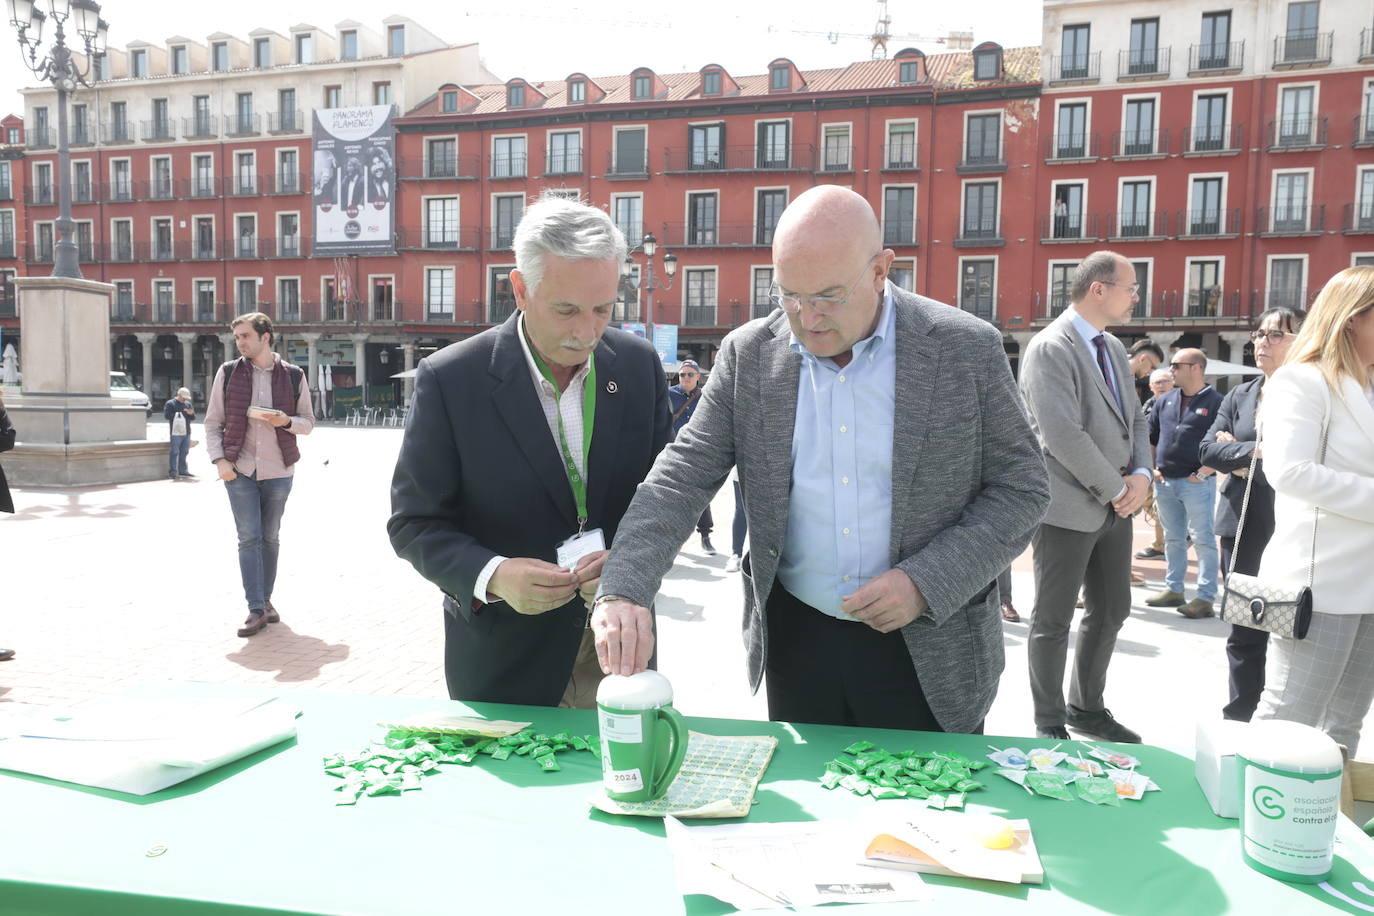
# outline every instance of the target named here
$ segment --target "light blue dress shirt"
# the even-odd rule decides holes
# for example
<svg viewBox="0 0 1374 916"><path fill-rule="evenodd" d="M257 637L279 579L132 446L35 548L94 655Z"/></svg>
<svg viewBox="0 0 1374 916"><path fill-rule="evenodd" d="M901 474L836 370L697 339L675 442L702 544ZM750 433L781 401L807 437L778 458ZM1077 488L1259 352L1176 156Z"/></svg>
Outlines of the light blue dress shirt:
<svg viewBox="0 0 1374 916"><path fill-rule="evenodd" d="M892 448L895 395L895 316L889 287L873 334L853 346L851 362L841 368L831 359L817 357L793 336L789 346L802 356L791 458L792 479L786 535L777 576L783 587L804 603L836 618L851 619L841 612L842 600L871 579L890 570Z"/></svg>

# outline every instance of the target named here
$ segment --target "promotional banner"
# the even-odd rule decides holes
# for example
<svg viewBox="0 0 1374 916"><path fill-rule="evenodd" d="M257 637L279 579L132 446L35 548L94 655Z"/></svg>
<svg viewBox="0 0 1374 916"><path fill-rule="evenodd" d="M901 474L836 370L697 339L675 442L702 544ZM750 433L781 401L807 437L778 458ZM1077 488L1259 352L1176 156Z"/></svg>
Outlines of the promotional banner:
<svg viewBox="0 0 1374 916"><path fill-rule="evenodd" d="M314 217L314 252L323 255L394 253L395 137L391 105L356 108L318 109L314 111L313 138L314 144L313 195Z"/></svg>

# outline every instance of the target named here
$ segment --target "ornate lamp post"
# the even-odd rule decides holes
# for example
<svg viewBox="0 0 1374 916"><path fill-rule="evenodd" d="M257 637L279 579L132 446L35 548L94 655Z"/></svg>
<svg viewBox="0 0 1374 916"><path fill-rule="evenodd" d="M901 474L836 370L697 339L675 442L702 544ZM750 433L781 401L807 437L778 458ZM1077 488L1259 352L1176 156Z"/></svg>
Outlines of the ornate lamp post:
<svg viewBox="0 0 1374 916"><path fill-rule="evenodd" d="M58 235L55 247L53 277L81 278L71 210L67 96L79 87L90 88L95 80L95 60L106 52L108 25L99 17L100 5L92 0L7 0L10 24L18 30L18 39L28 67L39 80L51 83L57 93L58 202L60 215L55 223ZM53 44L45 53L42 48L44 25L49 19L54 24ZM82 46L75 52L68 47L65 27L70 21ZM78 64L75 53L84 53L84 61ZM46 14L39 6L47 7Z"/></svg>
<svg viewBox="0 0 1374 916"><path fill-rule="evenodd" d="M645 256L645 280L639 287L648 293L646 316L646 335L653 345L654 307L654 291L671 289L677 268L677 257L670 252L666 253L663 259L663 270L667 277L666 282L658 283L655 278L654 257L657 250L657 239L650 233L644 235L640 245L632 248L621 269L621 276L627 279L632 276L635 263L631 254L637 250L641 250Z"/></svg>

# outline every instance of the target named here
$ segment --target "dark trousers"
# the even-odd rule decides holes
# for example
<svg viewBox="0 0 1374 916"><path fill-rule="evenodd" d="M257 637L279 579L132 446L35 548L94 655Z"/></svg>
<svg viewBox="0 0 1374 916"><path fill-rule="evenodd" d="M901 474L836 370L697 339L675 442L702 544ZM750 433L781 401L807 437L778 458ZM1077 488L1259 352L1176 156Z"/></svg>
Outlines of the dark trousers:
<svg viewBox="0 0 1374 916"><path fill-rule="evenodd" d="M1226 644L1229 701L1223 708L1223 718L1249 722L1257 707L1264 689L1267 648L1269 633L1244 626L1232 625ZM1236 572L1256 576L1265 544L1256 537L1243 540L1242 548L1236 559ZM1222 572L1229 570L1235 541L1235 537L1220 537Z"/></svg>
<svg viewBox="0 0 1374 916"><path fill-rule="evenodd" d="M778 721L931 731L943 731L930 710L901 632L879 633L861 622L838 619L807 606L776 583L767 603L768 651L766 671L769 718Z"/></svg>
<svg viewBox="0 0 1374 916"><path fill-rule="evenodd" d="M1118 632L1131 610L1130 577L1132 524L1108 508L1098 529L1086 532L1042 524L1032 538L1036 592L1027 652L1036 727L1064 726L1066 716L1063 684L1069 633L1081 584L1085 610L1078 627L1074 667L1068 698L1069 704L1087 713L1103 710L1106 677Z"/></svg>
<svg viewBox="0 0 1374 916"><path fill-rule="evenodd" d="M732 555L742 556L745 538L747 533L747 519L739 481L735 480L733 484L735 503L732 534Z"/></svg>
<svg viewBox="0 0 1374 916"><path fill-rule="evenodd" d="M713 528L713 518L710 504L708 503L701 514L697 524L697 531L703 536L709 535Z"/></svg>

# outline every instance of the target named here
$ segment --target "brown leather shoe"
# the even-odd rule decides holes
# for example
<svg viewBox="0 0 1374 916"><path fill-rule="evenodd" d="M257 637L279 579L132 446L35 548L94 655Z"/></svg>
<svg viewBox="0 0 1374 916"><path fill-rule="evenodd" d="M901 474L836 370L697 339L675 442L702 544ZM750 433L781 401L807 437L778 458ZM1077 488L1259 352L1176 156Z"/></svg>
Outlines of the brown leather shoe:
<svg viewBox="0 0 1374 916"><path fill-rule="evenodd" d="M251 612L241 627L237 631L238 637L248 637L257 633L266 627L267 623L266 614L259 612Z"/></svg>
<svg viewBox="0 0 1374 916"><path fill-rule="evenodd" d="M267 623L279 623L281 618L269 598L266 603L265 613L264 615Z"/></svg>
<svg viewBox="0 0 1374 916"><path fill-rule="evenodd" d="M1001 617L1004 621L1011 622L1021 622L1021 617L1010 602L1002 602L1000 606Z"/></svg>

